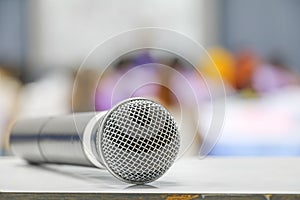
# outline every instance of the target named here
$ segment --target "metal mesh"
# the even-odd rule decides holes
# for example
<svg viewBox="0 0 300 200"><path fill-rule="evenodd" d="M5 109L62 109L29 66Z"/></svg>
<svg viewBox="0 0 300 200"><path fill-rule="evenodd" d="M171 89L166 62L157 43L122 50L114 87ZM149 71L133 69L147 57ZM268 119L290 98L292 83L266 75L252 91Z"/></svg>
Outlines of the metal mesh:
<svg viewBox="0 0 300 200"><path fill-rule="evenodd" d="M179 137L178 128L173 118L165 108L158 104L152 101L144 99L136 99L127 102L116 107L109 114L104 122L103 127L101 138L100 145L96 145L101 148L105 164L109 171L118 178L131 183L145 183L153 181L163 175L173 163L179 150Z"/></svg>

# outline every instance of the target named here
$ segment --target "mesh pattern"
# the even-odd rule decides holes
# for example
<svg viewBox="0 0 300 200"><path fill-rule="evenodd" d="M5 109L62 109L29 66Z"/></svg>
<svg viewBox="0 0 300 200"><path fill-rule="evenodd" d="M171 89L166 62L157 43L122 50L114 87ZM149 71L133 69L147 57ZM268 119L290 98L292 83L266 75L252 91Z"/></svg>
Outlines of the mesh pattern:
<svg viewBox="0 0 300 200"><path fill-rule="evenodd" d="M123 180L133 183L145 183L150 182L158 178L166 172L173 163L179 150L179 135L177 126L174 120L167 110L160 105L149 100L141 99L137 99L126 102L115 108L114 109L107 118L103 127L101 139L102 154L105 160L106 166L114 175Z"/></svg>

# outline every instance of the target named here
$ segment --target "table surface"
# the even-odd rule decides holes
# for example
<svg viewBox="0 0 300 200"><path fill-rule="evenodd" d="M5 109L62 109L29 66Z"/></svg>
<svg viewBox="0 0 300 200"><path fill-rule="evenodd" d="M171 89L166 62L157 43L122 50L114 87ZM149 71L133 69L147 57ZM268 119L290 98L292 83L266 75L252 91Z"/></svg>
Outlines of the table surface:
<svg viewBox="0 0 300 200"><path fill-rule="evenodd" d="M228 195L254 195L293 194L300 198L300 158L293 157L289 158L248 158L208 157L203 159L197 158L184 158L178 160L165 175L156 181L146 185L130 185L122 182L115 178L106 171L95 168L61 165L44 165L36 166L27 164L25 161L12 157L4 157L0 159L0 190L2 194L8 195L12 193L76 193L135 194L191 194L206 195L216 195L221 194Z"/></svg>

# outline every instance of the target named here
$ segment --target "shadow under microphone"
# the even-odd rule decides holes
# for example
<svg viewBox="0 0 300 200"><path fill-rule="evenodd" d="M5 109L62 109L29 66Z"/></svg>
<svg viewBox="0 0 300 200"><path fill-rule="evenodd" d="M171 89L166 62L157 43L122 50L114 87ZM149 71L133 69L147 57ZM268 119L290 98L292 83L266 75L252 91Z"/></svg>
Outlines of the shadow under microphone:
<svg viewBox="0 0 300 200"><path fill-rule="evenodd" d="M120 180L128 183L141 184L152 182L162 176L171 166L174 162L179 151L180 141L178 127L174 119L168 111L161 105L151 100L143 98L132 98L121 102L106 112L76 113L70 115L44 118L18 120L12 130L10 137L10 143L13 153L31 163L43 163L68 164L89 166L107 169L111 174Z"/></svg>

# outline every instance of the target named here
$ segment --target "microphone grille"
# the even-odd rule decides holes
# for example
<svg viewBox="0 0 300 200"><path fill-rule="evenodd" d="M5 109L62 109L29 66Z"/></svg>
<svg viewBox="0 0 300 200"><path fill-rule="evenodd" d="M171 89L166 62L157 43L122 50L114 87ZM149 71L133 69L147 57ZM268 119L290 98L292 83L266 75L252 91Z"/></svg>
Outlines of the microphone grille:
<svg viewBox="0 0 300 200"><path fill-rule="evenodd" d="M101 125L97 140L98 144L98 151L106 167L113 175L122 180L131 183L140 184L150 182L155 180L164 174L174 162L179 150L180 142L179 134L177 125L175 121L168 111L161 105L151 100L139 98L139 99L134 98L123 102L111 109L107 114Z"/></svg>

